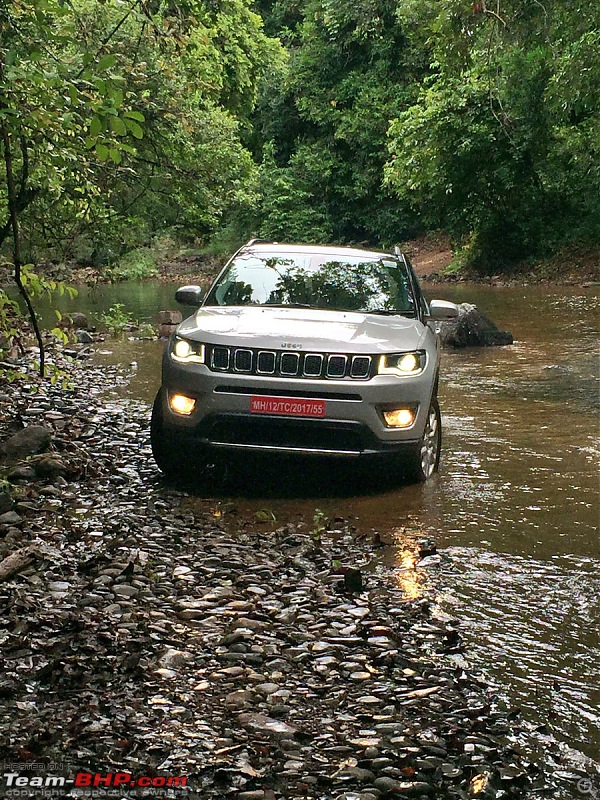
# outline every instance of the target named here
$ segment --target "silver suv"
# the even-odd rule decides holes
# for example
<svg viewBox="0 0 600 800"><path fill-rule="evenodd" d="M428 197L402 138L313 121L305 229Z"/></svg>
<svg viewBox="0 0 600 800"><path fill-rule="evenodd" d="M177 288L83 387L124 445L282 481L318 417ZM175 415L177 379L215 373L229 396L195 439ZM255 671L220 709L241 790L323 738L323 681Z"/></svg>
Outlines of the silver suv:
<svg viewBox="0 0 600 800"><path fill-rule="evenodd" d="M151 436L154 459L167 477L198 472L219 458L242 458L250 453L373 459L395 464L413 480L426 481L438 468L441 443L441 420L437 397L440 355L437 336L430 323L456 317L456 305L442 301L426 302L408 259L399 252L385 253L345 247L283 244L253 240L234 254L204 297L199 286L184 286L175 293L178 302L198 309L178 326L164 353L162 385L153 406Z"/></svg>

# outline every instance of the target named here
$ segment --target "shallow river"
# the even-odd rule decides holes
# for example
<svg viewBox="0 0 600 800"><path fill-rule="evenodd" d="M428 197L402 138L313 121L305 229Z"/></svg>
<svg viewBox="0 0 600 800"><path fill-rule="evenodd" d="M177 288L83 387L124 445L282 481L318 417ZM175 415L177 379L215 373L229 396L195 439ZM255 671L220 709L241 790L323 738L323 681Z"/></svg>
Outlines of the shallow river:
<svg viewBox="0 0 600 800"><path fill-rule="evenodd" d="M503 288L460 285L426 288L428 296L476 303L500 325L514 334L515 344L511 347L444 352L441 398L445 438L440 474L424 487L364 488L359 484L300 490L267 485L247 496L217 499L224 509L235 506L238 519L249 518L266 509L280 524L300 516L311 521L317 508L328 517L350 518L359 533L378 532L390 546L381 548L372 569L390 573L404 591L415 596L435 591L439 611L462 619L466 658L522 710L524 718L541 727L540 737L555 750L557 771L575 768L592 775L593 768L587 759L599 759L600 647L598 638L600 553L599 530L599 408L598 315L600 298L597 287ZM172 286L147 284L141 287L102 287L77 299L77 309L92 311L123 301L140 318L153 318L156 308L173 308ZM160 343L106 342L100 360L134 362L128 393L150 401L159 383ZM414 566L414 542L425 536L435 540L440 555ZM596 796L600 797L600 780L594 776Z"/></svg>

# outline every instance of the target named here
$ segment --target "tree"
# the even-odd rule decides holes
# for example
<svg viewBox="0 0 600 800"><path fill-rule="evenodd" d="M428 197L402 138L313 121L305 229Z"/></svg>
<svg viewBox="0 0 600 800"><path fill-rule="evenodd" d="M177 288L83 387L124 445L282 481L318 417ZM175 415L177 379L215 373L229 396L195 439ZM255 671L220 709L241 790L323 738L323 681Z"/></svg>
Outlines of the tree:
<svg viewBox="0 0 600 800"><path fill-rule="evenodd" d="M600 185L598 91L600 85L599 14L597 3L531 2L504 0L491 6L457 0L404 4L401 15L406 24L426 32L425 45L430 53L431 71L415 103L394 120L389 131L391 160L387 167L387 182L405 202L410 202L427 226L446 229L458 243L467 244L470 263L493 269L582 237L597 242L600 231Z"/></svg>
<svg viewBox="0 0 600 800"><path fill-rule="evenodd" d="M96 52L76 50L66 44L75 33L76 17L69 8L51 0L20 0L2 7L0 14L2 45L0 52L0 133L4 172L0 197L0 245L11 235L15 281L26 304L40 349L40 374L44 375L44 349L33 307L23 280L22 267L21 219L40 195L52 196L63 192L66 184L82 205L88 203L96 188L93 178L95 163L110 158L115 164L121 161L123 151L130 147L124 142L128 134L141 139L143 116L129 106L119 86L118 76L112 73L117 58L99 48Z"/></svg>
<svg viewBox="0 0 600 800"><path fill-rule="evenodd" d="M414 228L416 220L383 184L383 167L387 157L386 136L389 122L413 101L422 66L397 18L395 0L363 0L349 5L341 0L305 0L301 3L277 3L277 19L296 26L292 31L286 26L281 30L290 46L289 66L277 83L272 77L259 102L256 120L263 141L272 142L276 168L272 174L274 186L281 181L284 169L290 192L297 186L296 200L287 216L283 216L281 205L273 210L281 224L296 228L298 207L306 202L308 220L312 220L311 206L326 216L320 229L337 241L366 241L379 244L396 242ZM263 207L268 216L260 232L271 228L268 198L277 193L274 188L268 189L268 171L263 169ZM313 238L312 221L302 238ZM273 26L273 18L267 16L267 27Z"/></svg>
<svg viewBox="0 0 600 800"><path fill-rule="evenodd" d="M85 237L89 242L87 257L110 258L110 253L142 242L153 230L175 225L199 235L214 229L228 209L249 199L255 168L241 139L255 102L258 81L267 64L278 59L280 46L263 35L261 19L251 11L249 0L159 2L98 0L17 0L0 8L0 148L4 170L0 177L0 247L11 233L16 276L23 297L27 294L20 278L24 248L32 259L40 249L68 254Z"/></svg>

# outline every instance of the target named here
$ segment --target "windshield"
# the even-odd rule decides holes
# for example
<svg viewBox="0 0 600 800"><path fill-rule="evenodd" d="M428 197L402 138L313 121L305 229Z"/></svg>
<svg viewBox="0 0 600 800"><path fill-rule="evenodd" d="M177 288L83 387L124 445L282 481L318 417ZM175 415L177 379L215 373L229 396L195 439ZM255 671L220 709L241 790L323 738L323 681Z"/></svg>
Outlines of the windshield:
<svg viewBox="0 0 600 800"><path fill-rule="evenodd" d="M304 306L334 310L391 313L414 316L415 305L407 269L404 264L390 257L373 260L364 260L359 257L330 254L294 253L288 255L247 253L239 255L211 289L203 305L261 305Z"/></svg>

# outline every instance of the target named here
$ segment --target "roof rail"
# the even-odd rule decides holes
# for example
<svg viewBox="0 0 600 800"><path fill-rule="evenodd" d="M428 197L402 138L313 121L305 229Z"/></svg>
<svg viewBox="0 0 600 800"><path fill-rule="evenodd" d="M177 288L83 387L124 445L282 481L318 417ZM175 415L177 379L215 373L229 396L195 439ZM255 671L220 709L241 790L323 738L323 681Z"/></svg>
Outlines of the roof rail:
<svg viewBox="0 0 600 800"><path fill-rule="evenodd" d="M394 248L394 254L398 260L407 265L408 265L408 263L406 255L399 245L395 245Z"/></svg>
<svg viewBox="0 0 600 800"><path fill-rule="evenodd" d="M259 238L254 238L250 240L244 245L244 247L248 247L252 246L256 244L265 243L274 243L272 240Z"/></svg>

